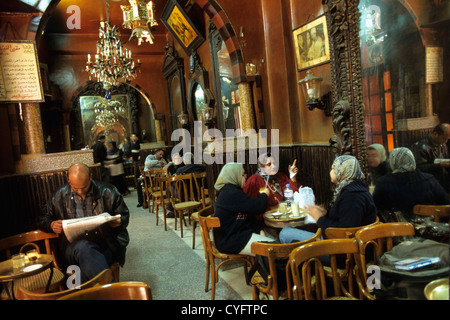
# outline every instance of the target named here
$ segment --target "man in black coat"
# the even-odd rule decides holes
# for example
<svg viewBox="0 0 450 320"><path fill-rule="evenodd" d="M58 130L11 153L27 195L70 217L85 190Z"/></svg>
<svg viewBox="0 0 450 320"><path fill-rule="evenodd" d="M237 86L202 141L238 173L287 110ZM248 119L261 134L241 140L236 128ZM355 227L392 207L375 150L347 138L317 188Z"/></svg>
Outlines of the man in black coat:
<svg viewBox="0 0 450 320"><path fill-rule="evenodd" d="M81 273L81 281L84 282L94 277L113 263L118 262L123 266L125 259L126 247L129 241L127 227L129 220L129 211L122 197L112 185L92 180L89 168L83 164L76 164L69 167L68 179L69 183L58 189L49 199L46 206L41 214L37 219L37 225L43 232L53 232L60 235L57 244L56 256L59 265L64 268L70 265L79 265ZM120 214L120 219L108 222L93 230L80 235L70 243L64 232L62 220L95 216L106 212L112 216Z"/></svg>
<svg viewBox="0 0 450 320"><path fill-rule="evenodd" d="M104 160L105 162L107 156L107 152L105 144L105 136L101 134L98 138L97 142L90 148L93 149L93 153L94 163L100 163L101 167L102 181L104 182L108 182L109 180L109 173L108 169L104 167Z"/></svg>
<svg viewBox="0 0 450 320"><path fill-rule="evenodd" d="M417 169L430 174L434 175L447 192L450 192L450 164L448 148L446 144L450 136L450 124L443 123L436 126L428 136L416 142L412 145L411 150L413 153L416 161Z"/></svg>

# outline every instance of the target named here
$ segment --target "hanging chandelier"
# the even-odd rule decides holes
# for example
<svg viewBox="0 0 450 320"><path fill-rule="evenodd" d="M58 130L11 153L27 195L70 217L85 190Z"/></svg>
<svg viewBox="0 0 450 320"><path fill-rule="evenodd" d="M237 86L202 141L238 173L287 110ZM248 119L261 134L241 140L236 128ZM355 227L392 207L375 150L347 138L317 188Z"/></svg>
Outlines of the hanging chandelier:
<svg viewBox="0 0 450 320"><path fill-rule="evenodd" d="M124 47L120 39L120 31L118 27L114 26L111 27L109 21L109 4L107 0L105 0L107 11L107 21L101 21L99 31L99 39L96 46L97 50L95 55L95 59L91 59L91 55L89 53L86 67L86 71L90 73L90 81L92 75L96 78L98 82L102 82L105 89L108 89L121 83L129 82L136 77L136 70L140 67L141 63L139 59L137 60L137 64L134 63L131 50Z"/></svg>
<svg viewBox="0 0 450 320"><path fill-rule="evenodd" d="M152 45L154 37L151 32L151 28L158 25L154 16L154 7L153 1L145 0L128 0L130 5L131 6L120 5L123 12L123 17L124 21L122 27L133 30L130 39L130 41L134 35L138 40L138 45L141 45L142 42L148 42Z"/></svg>
<svg viewBox="0 0 450 320"><path fill-rule="evenodd" d="M119 115L124 114L125 110L123 106L119 101L108 99L103 98L101 101L94 104L94 112L96 116L96 122L97 126L102 127L109 129L114 123L119 121Z"/></svg>

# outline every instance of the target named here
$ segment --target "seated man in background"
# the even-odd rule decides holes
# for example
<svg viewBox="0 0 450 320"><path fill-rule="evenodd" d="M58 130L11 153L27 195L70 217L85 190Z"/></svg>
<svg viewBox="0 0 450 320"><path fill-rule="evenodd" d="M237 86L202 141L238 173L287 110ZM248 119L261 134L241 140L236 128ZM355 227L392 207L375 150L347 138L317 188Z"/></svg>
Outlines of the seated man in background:
<svg viewBox="0 0 450 320"><path fill-rule="evenodd" d="M448 148L446 144L450 136L450 124L443 123L436 126L428 136L414 143L411 148L415 158L417 169L430 174L434 175L447 192L450 192L450 164ZM434 160L439 159L438 162Z"/></svg>
<svg viewBox="0 0 450 320"><path fill-rule="evenodd" d="M164 150L160 149L153 155L151 154L146 157L144 165L145 165L144 170L144 171L148 171L152 169L162 169L163 167L167 165L167 161L164 158Z"/></svg>
<svg viewBox="0 0 450 320"><path fill-rule="evenodd" d="M45 232L53 232L60 235L58 240L56 256L59 257L58 264L65 270L68 265L76 265L80 267L82 283L91 279L105 269L109 268L112 263L118 262L123 266L125 259L126 247L129 241L129 236L126 228L129 221L129 211L120 194L112 185L96 181L91 179L90 169L85 164L75 164L68 169L68 183L57 190L49 199L45 208L37 220L38 227ZM64 234L62 220L99 215L105 212L114 215L120 214L121 218L105 224L94 230L79 237L74 241L70 243Z"/></svg>
<svg viewBox="0 0 450 320"><path fill-rule="evenodd" d="M202 164L197 164L193 163L194 161L194 157L193 153L189 152L186 152L183 156L183 160L184 166L181 167L177 169L176 174L184 174L198 172L202 172L206 171L206 166Z"/></svg>

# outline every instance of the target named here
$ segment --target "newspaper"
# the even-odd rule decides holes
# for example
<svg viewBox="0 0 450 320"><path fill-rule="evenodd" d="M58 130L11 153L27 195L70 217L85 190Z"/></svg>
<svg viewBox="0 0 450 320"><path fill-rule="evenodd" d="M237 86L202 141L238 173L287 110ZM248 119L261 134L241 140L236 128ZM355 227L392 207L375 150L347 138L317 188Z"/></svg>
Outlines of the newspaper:
<svg viewBox="0 0 450 320"><path fill-rule="evenodd" d="M62 221L63 230L69 242L71 242L79 236L88 232L100 226L105 223L112 221L117 220L121 218L121 214L113 216L106 212L96 216L91 216L82 218L68 219Z"/></svg>

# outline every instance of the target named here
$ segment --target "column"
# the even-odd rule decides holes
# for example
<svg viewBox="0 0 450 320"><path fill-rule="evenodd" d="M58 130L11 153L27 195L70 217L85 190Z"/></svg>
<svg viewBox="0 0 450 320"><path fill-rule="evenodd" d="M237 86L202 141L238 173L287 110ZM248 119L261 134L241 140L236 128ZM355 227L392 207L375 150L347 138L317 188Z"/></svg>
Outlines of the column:
<svg viewBox="0 0 450 320"><path fill-rule="evenodd" d="M41 115L40 111L40 107L38 103L23 103L22 106L23 119L26 150L27 154L45 154L45 149L43 133Z"/></svg>
<svg viewBox="0 0 450 320"><path fill-rule="evenodd" d="M238 84L240 104L241 115L242 129L245 132L251 129L255 129L255 125L254 118L252 102L252 97L250 88L250 84L246 82Z"/></svg>

